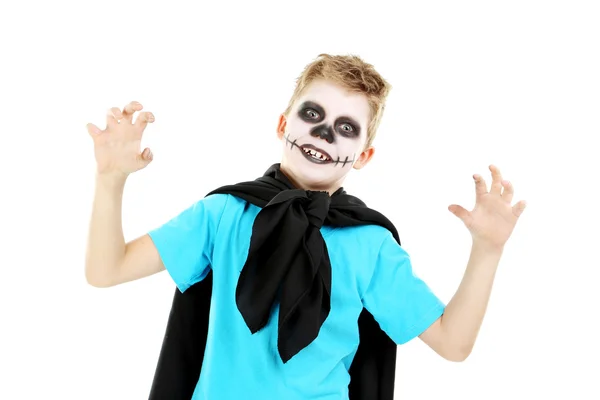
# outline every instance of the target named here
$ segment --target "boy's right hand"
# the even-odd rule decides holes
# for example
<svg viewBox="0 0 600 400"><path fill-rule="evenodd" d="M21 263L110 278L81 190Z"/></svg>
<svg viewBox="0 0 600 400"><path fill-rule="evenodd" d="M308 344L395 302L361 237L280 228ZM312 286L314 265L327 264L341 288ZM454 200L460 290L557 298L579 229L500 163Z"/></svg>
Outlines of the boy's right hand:
<svg viewBox="0 0 600 400"><path fill-rule="evenodd" d="M140 112L133 122L133 114L142 110L142 104L132 101L122 111L115 106L107 111L107 126L104 131L91 123L87 125L88 132L93 139L95 156L97 164L97 173L102 176L113 176L117 178L125 178L130 174L144 168L151 162L153 157L150 149L146 148L141 152L141 138L148 123L154 122L154 116L149 112Z"/></svg>

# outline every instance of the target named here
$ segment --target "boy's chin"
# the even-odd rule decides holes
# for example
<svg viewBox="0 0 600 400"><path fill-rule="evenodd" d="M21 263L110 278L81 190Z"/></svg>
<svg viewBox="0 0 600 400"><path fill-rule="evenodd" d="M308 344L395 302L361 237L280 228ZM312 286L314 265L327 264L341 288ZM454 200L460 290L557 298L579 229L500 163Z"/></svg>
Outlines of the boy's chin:
<svg viewBox="0 0 600 400"><path fill-rule="evenodd" d="M340 184L346 175L350 170L349 166L343 169L339 166L335 168L331 163L327 164L319 164L306 160L293 160L292 168L292 172L297 183L305 188L315 188L319 190L329 190L332 185Z"/></svg>

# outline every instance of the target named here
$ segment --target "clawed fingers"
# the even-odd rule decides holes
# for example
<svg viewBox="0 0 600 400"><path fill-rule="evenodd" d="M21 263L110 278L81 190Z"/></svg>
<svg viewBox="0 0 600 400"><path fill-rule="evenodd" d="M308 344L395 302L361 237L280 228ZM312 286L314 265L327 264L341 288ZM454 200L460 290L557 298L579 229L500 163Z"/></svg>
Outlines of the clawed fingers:
<svg viewBox="0 0 600 400"><path fill-rule="evenodd" d="M133 124L133 115L144 107L137 101L132 101L125 106L122 111L117 107L113 107L108 110L106 116L108 129L115 129L126 121L129 124ZM144 130L148 123L152 123L155 119L153 114L150 112L140 112L134 124L139 129Z"/></svg>
<svg viewBox="0 0 600 400"><path fill-rule="evenodd" d="M511 182L507 180L502 180L502 186L503 188L502 197L507 203L511 203L513 199L514 192L514 188Z"/></svg>
<svg viewBox="0 0 600 400"><path fill-rule="evenodd" d="M107 112L106 119L107 127L112 128L119 124L119 121L123 119L123 115L120 109L116 107L111 107Z"/></svg>
<svg viewBox="0 0 600 400"><path fill-rule="evenodd" d="M121 110L119 108L115 107L110 108L107 113L107 125L110 127L119 124L123 121L127 121L131 123L135 112L142 110L143 106L137 101L133 101L129 103Z"/></svg>
<svg viewBox="0 0 600 400"><path fill-rule="evenodd" d="M133 117L133 114L138 111L142 111L143 107L140 103L136 101L132 101L124 107L123 112L123 118L131 122Z"/></svg>
<svg viewBox="0 0 600 400"><path fill-rule="evenodd" d="M148 123L151 123L155 121L154 115L150 112L144 112L139 114L135 122L135 125L140 128L143 129L147 126Z"/></svg>
<svg viewBox="0 0 600 400"><path fill-rule="evenodd" d="M492 181L490 190L490 194L501 195L503 186L502 183L502 176L499 169L494 165L490 165L489 168L491 172L492 177Z"/></svg>
<svg viewBox="0 0 600 400"><path fill-rule="evenodd" d="M478 198L481 196L485 195L487 192L487 186L485 181L481 175L475 174L473 177L475 184L476 197Z"/></svg>
<svg viewBox="0 0 600 400"><path fill-rule="evenodd" d="M497 195L506 203L510 205L512 203L514 195L514 188L512 184L509 180L503 179L500 170L494 165L490 165L489 168L492 175L492 183L490 189L489 194ZM480 175L477 174L473 175L476 186L476 193L478 200L483 195L488 194L485 180ZM526 202L522 200L512 206L512 211L515 216L518 217L522 214L526 206Z"/></svg>
<svg viewBox="0 0 600 400"><path fill-rule="evenodd" d="M490 165L489 168L492 175L492 181L489 193L491 194L498 195L508 203L512 203L514 192L514 188L511 182L503 178L499 168L494 165ZM473 176L476 186L476 194L478 198L483 195L488 193L486 182L480 175L476 174Z"/></svg>

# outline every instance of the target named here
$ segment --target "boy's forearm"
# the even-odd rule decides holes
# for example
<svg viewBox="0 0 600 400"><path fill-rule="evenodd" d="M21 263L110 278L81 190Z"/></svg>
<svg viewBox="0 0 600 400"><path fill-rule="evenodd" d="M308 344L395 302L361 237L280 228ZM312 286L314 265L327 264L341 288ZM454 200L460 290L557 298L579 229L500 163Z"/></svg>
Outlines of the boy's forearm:
<svg viewBox="0 0 600 400"><path fill-rule="evenodd" d="M117 177L97 176L90 224L88 236L85 271L87 282L94 286L101 287L110 286L112 277L116 272L124 257L126 246L122 226L122 201L125 183L125 178Z"/></svg>
<svg viewBox="0 0 600 400"><path fill-rule="evenodd" d="M502 255L502 249L494 249L488 248L482 244L474 242L464 276L458 289L446 308L441 320L441 326L448 346L454 349L465 358L470 354L475 342L486 311L498 265Z"/></svg>

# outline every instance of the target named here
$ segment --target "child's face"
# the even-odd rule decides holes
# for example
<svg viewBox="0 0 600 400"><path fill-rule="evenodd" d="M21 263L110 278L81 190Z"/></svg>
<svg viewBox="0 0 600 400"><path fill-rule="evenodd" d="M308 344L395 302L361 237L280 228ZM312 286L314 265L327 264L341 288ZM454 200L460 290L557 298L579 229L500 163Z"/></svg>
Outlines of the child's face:
<svg viewBox="0 0 600 400"><path fill-rule="evenodd" d="M305 189L334 190L339 187L352 168L360 168L368 162L373 153L373 149L364 149L367 138L367 129L370 119L370 111L367 99L363 94L349 92L333 83L319 80L308 86L301 97L295 102L288 117L281 116L277 133L283 144L283 158L281 164L283 171L298 185Z"/></svg>

